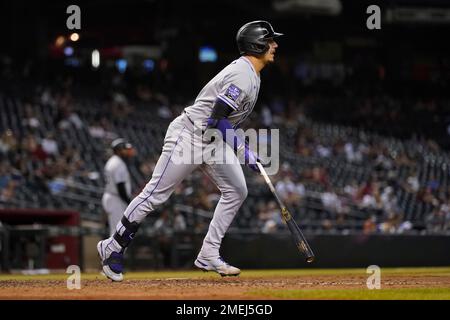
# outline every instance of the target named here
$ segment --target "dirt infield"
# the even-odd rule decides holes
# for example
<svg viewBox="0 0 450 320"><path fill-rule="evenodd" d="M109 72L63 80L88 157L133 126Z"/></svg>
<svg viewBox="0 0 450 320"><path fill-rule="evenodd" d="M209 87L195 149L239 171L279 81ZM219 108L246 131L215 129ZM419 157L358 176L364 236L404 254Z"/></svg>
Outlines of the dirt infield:
<svg viewBox="0 0 450 320"><path fill-rule="evenodd" d="M161 273L156 272L127 274L125 280L120 283L114 283L106 279L101 274L83 274L81 280L81 290L68 290L66 281L69 275L25 276L0 275L0 299L188 299L200 300L219 299L337 299L365 299L378 298L370 295L374 290L368 290L366 284L368 274L363 270L353 270L304 270L252 271L244 272L240 277L224 278L210 273L204 274L200 272L177 272ZM393 299L403 298L399 293L417 292L422 294L418 299L426 298L428 293L433 295L427 297L431 299L436 298L435 294L439 293L438 298L450 299L450 269L418 269L410 270L406 269L382 270L382 290L375 291L394 292L398 294ZM405 295L406 300L416 296ZM389 299L388 294L385 298Z"/></svg>

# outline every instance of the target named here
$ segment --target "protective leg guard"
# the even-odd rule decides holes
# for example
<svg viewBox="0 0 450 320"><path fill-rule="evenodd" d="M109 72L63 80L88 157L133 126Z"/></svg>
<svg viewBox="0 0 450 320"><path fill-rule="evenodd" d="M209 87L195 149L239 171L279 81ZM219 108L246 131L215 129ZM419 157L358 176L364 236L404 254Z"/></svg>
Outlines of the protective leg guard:
<svg viewBox="0 0 450 320"><path fill-rule="evenodd" d="M121 218L121 222L125 229L121 235L116 231L113 237L122 248L122 252L126 249L138 230L140 225L136 222L132 222L132 224L125 216Z"/></svg>

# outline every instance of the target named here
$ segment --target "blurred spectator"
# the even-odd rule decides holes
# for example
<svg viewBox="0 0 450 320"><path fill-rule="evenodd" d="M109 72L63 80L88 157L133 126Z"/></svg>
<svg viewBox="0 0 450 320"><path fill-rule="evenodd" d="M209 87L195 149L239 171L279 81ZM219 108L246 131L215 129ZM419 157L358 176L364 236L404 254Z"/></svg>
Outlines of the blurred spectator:
<svg viewBox="0 0 450 320"><path fill-rule="evenodd" d="M156 161L155 160L151 158L147 158L141 163L139 168L141 173L145 176L144 177L150 178L152 173L153 172L156 165Z"/></svg>
<svg viewBox="0 0 450 320"><path fill-rule="evenodd" d="M419 191L420 185L416 170L415 172L414 170L408 177L406 183L405 188L407 192L412 193L416 193Z"/></svg>
<svg viewBox="0 0 450 320"><path fill-rule="evenodd" d="M162 234L166 235L171 233L172 232L172 228L170 224L169 218L169 214L168 209L164 209L160 214L159 218L156 220L153 226L154 230L157 234Z"/></svg>
<svg viewBox="0 0 450 320"><path fill-rule="evenodd" d="M258 214L258 218L260 222L261 228L261 233L273 233L277 231L279 227L283 225L282 219L276 204L273 200L262 206Z"/></svg>
<svg viewBox="0 0 450 320"><path fill-rule="evenodd" d="M427 183L427 187L429 188L431 192L435 192L439 187L439 182L435 177L434 175L431 175Z"/></svg>
<svg viewBox="0 0 450 320"><path fill-rule="evenodd" d="M312 169L304 172L304 178L314 183L322 185L323 187L327 187L329 185L328 176L326 169L322 167L317 167L317 166Z"/></svg>
<svg viewBox="0 0 450 320"><path fill-rule="evenodd" d="M334 192L329 188L327 188L329 189L325 192L321 194L321 200L323 205L326 210L331 212L332 213L337 213L342 211L342 204L337 194Z"/></svg>
<svg viewBox="0 0 450 320"><path fill-rule="evenodd" d="M94 138L109 140L113 140L119 136L116 133L112 132L112 125L110 121L105 117L101 117L96 117L97 119L90 125L88 130L89 130L90 135Z"/></svg>
<svg viewBox="0 0 450 320"><path fill-rule="evenodd" d="M386 170L388 170L392 168L393 166L393 162L391 158L385 153L387 153L386 150L383 150L379 152L381 153L376 154L376 158L374 162L374 165L379 168Z"/></svg>
<svg viewBox="0 0 450 320"><path fill-rule="evenodd" d="M328 219L324 219L321 223L321 228L325 231L330 231L334 229L335 229L333 224L332 220Z"/></svg>
<svg viewBox="0 0 450 320"><path fill-rule="evenodd" d="M444 206L444 211L442 206L440 207L435 207L431 213L426 219L426 226L427 230L431 233L434 233L439 232L443 230L447 227L448 211L446 212L445 208Z"/></svg>
<svg viewBox="0 0 450 320"><path fill-rule="evenodd" d="M71 124L75 126L76 129L80 129L83 127L83 123L78 115L70 110L71 109L67 107L60 110L60 116L58 120L58 127L61 129L68 129Z"/></svg>
<svg viewBox="0 0 450 320"><path fill-rule="evenodd" d="M171 237L173 232L173 228L170 223L169 217L169 213L167 209L164 209L161 213L159 217L154 224L154 230L156 233L160 252L163 258L163 264L166 268L171 266L171 253L172 241Z"/></svg>
<svg viewBox="0 0 450 320"><path fill-rule="evenodd" d="M158 109L158 116L163 119L172 119L173 117L173 115L171 109L166 105L161 105Z"/></svg>
<svg viewBox="0 0 450 320"><path fill-rule="evenodd" d="M52 108L56 107L56 101L49 88L44 88L42 92L40 97L40 101L41 105L48 107L52 107Z"/></svg>
<svg viewBox="0 0 450 320"><path fill-rule="evenodd" d="M127 98L124 93L118 92L114 92L116 93L113 93L111 110L112 118L116 120L125 120L135 109L129 102Z"/></svg>
<svg viewBox="0 0 450 320"><path fill-rule="evenodd" d="M55 177L55 178L48 182L48 187L51 193L54 195L58 194L64 191L65 190L67 185L65 179L61 177Z"/></svg>
<svg viewBox="0 0 450 320"><path fill-rule="evenodd" d="M397 198L395 195L392 187L388 186L383 191L381 195L381 205L384 211L387 212L392 212L396 213L399 212Z"/></svg>
<svg viewBox="0 0 450 320"><path fill-rule="evenodd" d="M356 160L357 158L352 142L347 142L344 147L346 157L347 161L352 162Z"/></svg>
<svg viewBox="0 0 450 320"><path fill-rule="evenodd" d="M0 202L4 202L13 201L15 197L16 188L19 186L21 180L21 176L19 172L13 168L11 166L8 162L4 161L0 163Z"/></svg>
<svg viewBox="0 0 450 320"><path fill-rule="evenodd" d="M7 154L10 152L15 152L18 146L18 143L16 138L12 131L9 129L5 131L1 134L0 141L0 153Z"/></svg>
<svg viewBox="0 0 450 320"><path fill-rule="evenodd" d="M187 226L186 221L184 217L179 211L175 211L174 214L174 223L173 225L174 231L178 231L178 232L187 230Z"/></svg>
<svg viewBox="0 0 450 320"><path fill-rule="evenodd" d="M300 202L301 199L306 193L304 185L300 183L294 183L291 178L289 174L285 174L284 178L276 183L275 187L278 193L282 200L286 202L287 205Z"/></svg>
<svg viewBox="0 0 450 320"><path fill-rule="evenodd" d="M34 108L31 104L27 103L24 107L25 107L25 115L22 119L22 124L24 127L28 127L32 129L36 129L37 128L41 125L40 121L36 115Z"/></svg>
<svg viewBox="0 0 450 320"><path fill-rule="evenodd" d="M401 222L397 229L397 233L401 234L409 231L413 229L414 226L413 225L410 221L405 221Z"/></svg>
<svg viewBox="0 0 450 320"><path fill-rule="evenodd" d="M372 234L376 232L377 230L377 223L376 225L377 220L375 215L371 215L369 218L364 221L363 229L363 233L366 234Z"/></svg>
<svg viewBox="0 0 450 320"><path fill-rule="evenodd" d="M2 189L0 189L0 202L9 202L14 200L15 196L15 192L17 185L18 187L18 182L14 180L9 180L5 187Z"/></svg>
<svg viewBox="0 0 450 320"><path fill-rule="evenodd" d="M52 133L48 133L46 137L41 141L43 151L48 154L51 155L55 156L59 154L58 145L55 139L54 138L54 134Z"/></svg>
<svg viewBox="0 0 450 320"><path fill-rule="evenodd" d="M48 158L48 154L43 150L42 145L38 143L37 139L34 135L30 134L28 134L22 141L22 149L25 151L35 159L43 162L44 161Z"/></svg>
<svg viewBox="0 0 450 320"><path fill-rule="evenodd" d="M354 180L350 183L352 184L347 184L344 188L344 193L354 202L356 202L358 193L358 185L356 180Z"/></svg>
<svg viewBox="0 0 450 320"><path fill-rule="evenodd" d="M328 147L321 145L323 144L318 144L316 148L316 152L319 157L327 158L331 156L331 149Z"/></svg>
<svg viewBox="0 0 450 320"><path fill-rule="evenodd" d="M396 233L399 226L401 222L401 216L397 214L390 214L386 220L387 221L382 222L378 227L381 233L385 233L392 234Z"/></svg>

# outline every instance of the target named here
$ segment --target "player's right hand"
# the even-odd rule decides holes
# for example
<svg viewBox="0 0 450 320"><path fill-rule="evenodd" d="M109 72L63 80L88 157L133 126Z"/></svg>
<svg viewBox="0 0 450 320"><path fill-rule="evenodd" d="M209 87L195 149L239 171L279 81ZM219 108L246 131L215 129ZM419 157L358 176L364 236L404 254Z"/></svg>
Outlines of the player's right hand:
<svg viewBox="0 0 450 320"><path fill-rule="evenodd" d="M248 148L247 144L245 147L245 163L249 168L258 173L260 173L260 171L256 163L256 162L260 162L260 160L256 154Z"/></svg>

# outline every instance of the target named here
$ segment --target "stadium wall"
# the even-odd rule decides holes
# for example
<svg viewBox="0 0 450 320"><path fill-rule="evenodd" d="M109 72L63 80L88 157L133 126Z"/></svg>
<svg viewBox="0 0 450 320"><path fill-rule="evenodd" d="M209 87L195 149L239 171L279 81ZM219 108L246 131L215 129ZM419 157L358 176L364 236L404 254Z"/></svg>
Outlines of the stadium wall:
<svg viewBox="0 0 450 320"><path fill-rule="evenodd" d="M55 269L64 269L70 265L84 265L81 258L82 246L81 248L80 221L79 213L74 211L64 210L20 209L0 209L0 270L23 269L38 269L42 268Z"/></svg>
<svg viewBox="0 0 450 320"><path fill-rule="evenodd" d="M420 235L327 235L307 236L311 246L316 256L316 261L312 264L307 264L294 245L289 234L273 235L229 234L224 241L222 253L230 262L243 268L339 268L366 267L370 265L377 265L381 267L407 267L430 266L450 266L450 236Z"/></svg>

